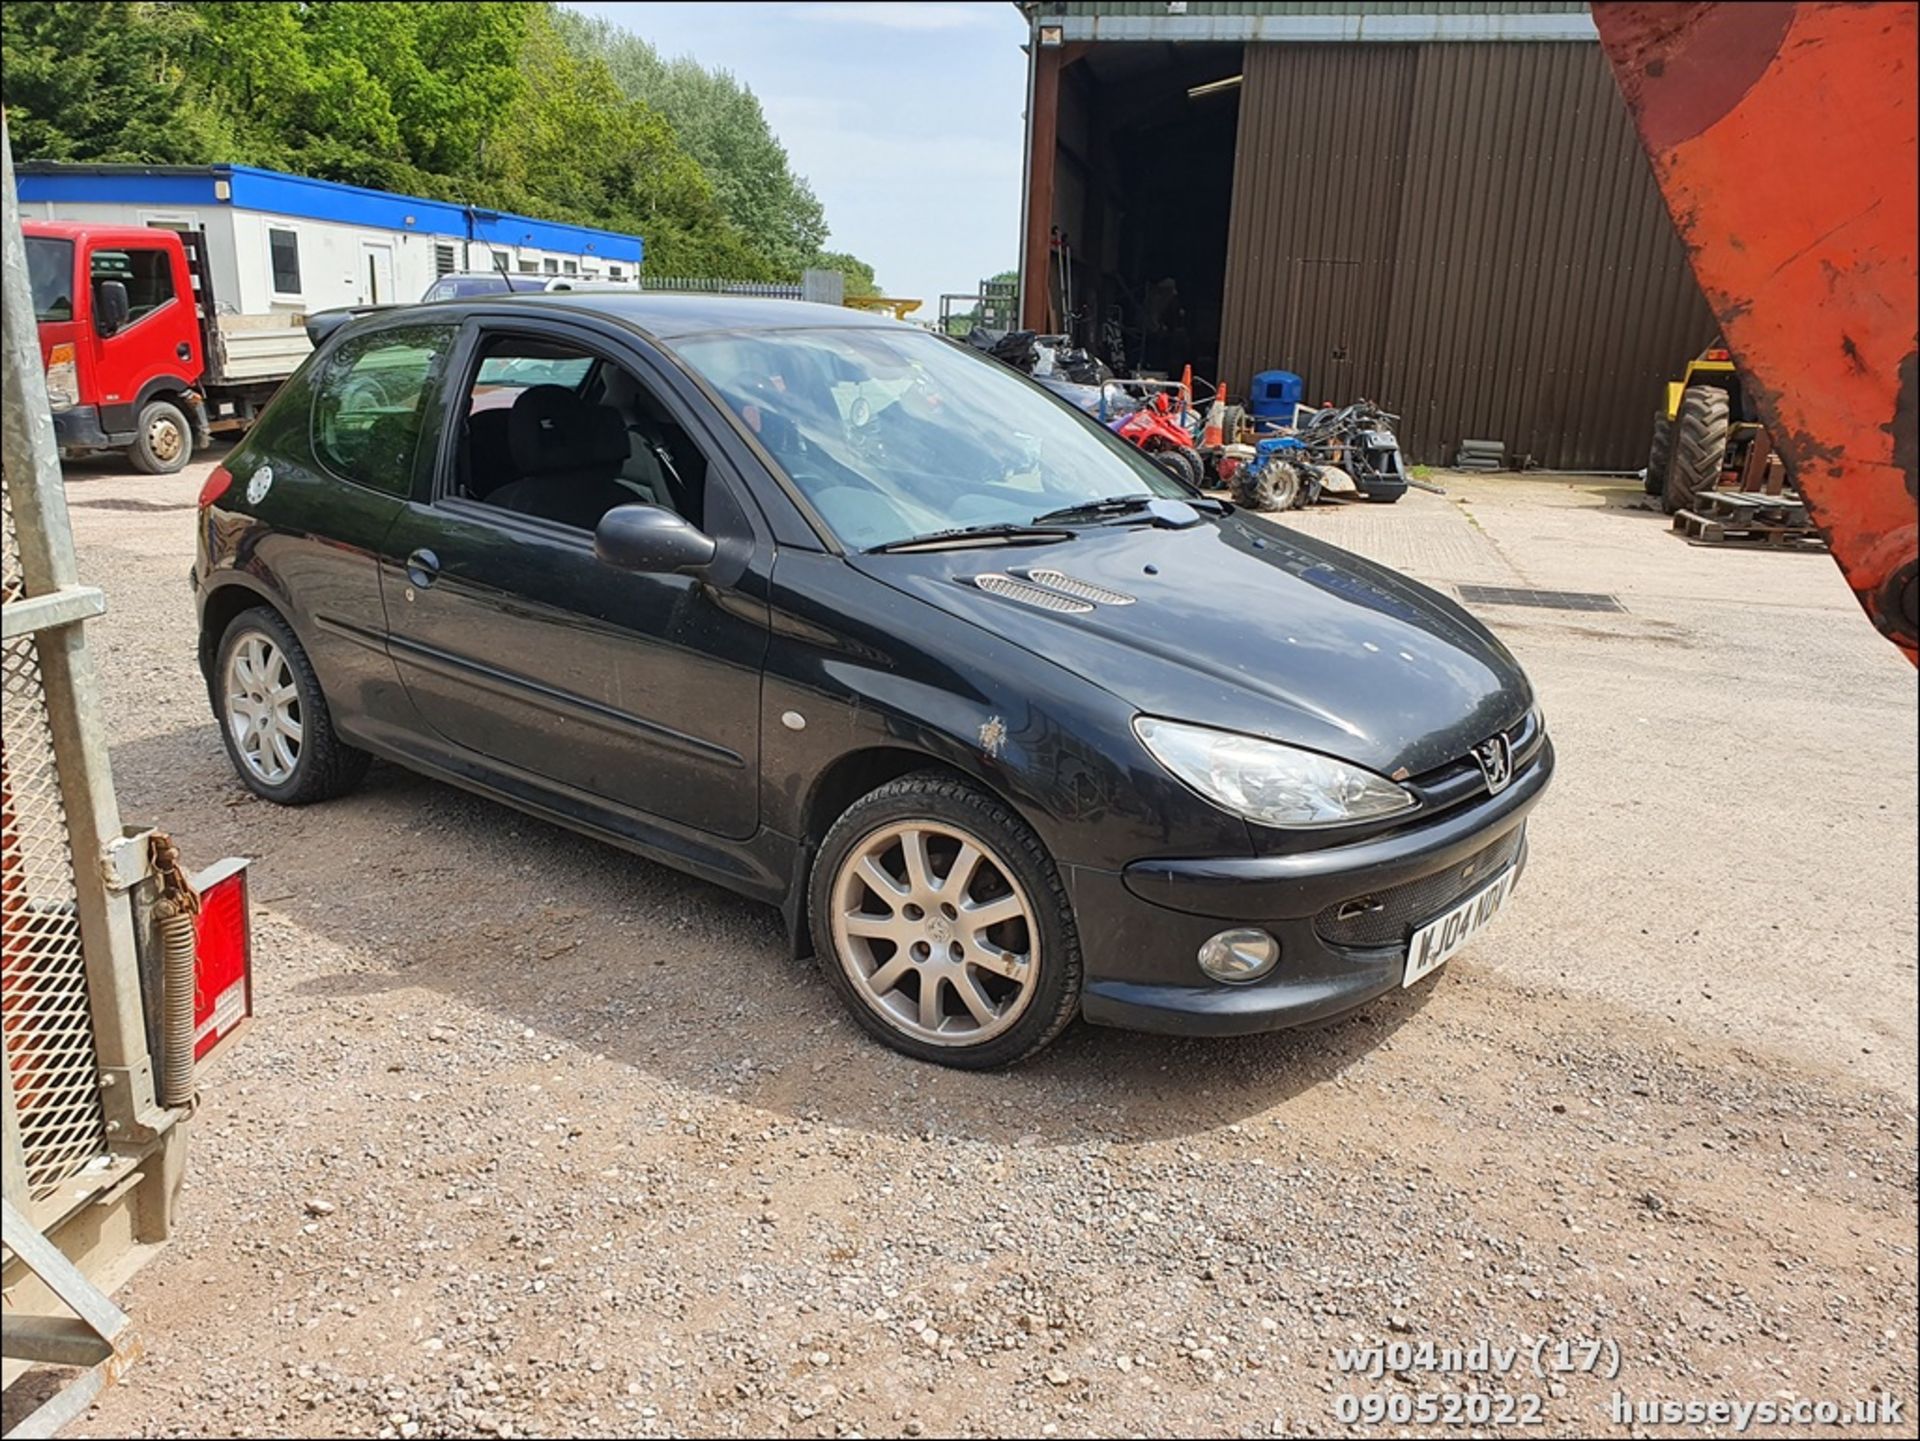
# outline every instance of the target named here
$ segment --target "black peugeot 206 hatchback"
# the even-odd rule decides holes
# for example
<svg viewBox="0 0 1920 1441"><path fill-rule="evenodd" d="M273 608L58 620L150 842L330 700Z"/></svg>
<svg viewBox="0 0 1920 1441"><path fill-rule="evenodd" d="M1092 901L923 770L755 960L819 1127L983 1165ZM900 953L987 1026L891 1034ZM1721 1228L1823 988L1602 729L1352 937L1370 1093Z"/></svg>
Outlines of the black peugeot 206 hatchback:
<svg viewBox="0 0 1920 1441"><path fill-rule="evenodd" d="M773 903L863 1027L904 1053L956 1066L993 1067L1035 1052L1078 1014L1098 1024L1231 1035L1315 1022L1429 975L1503 908L1526 861L1525 819L1550 779L1554 753L1527 679L1503 645L1452 601L1397 574L1188 489L1081 414L999 364L914 327L839 308L724 298L557 293L383 310L336 325L201 494L196 572L201 662L231 760L249 789L288 805L342 795L378 755Z"/></svg>

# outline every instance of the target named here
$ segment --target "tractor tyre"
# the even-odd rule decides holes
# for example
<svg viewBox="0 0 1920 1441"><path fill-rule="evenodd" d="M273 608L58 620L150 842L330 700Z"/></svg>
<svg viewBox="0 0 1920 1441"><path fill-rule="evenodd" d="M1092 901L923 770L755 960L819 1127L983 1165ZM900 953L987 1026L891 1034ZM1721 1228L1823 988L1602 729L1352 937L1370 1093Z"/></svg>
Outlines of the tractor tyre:
<svg viewBox="0 0 1920 1441"><path fill-rule="evenodd" d="M1672 452L1662 493L1664 510L1669 514L1692 508L1697 494L1717 488L1723 468L1730 435L1730 404L1727 392L1712 386L1691 386L1685 391L1673 430Z"/></svg>
<svg viewBox="0 0 1920 1441"><path fill-rule="evenodd" d="M1652 498L1664 496L1666 476L1672 452L1673 420L1662 411L1656 411L1644 484L1645 493Z"/></svg>
<svg viewBox="0 0 1920 1441"><path fill-rule="evenodd" d="M1256 471L1244 468L1234 479L1232 493L1236 503L1249 510L1257 512L1280 512L1296 508L1301 502L1302 478L1294 466L1283 461L1272 460Z"/></svg>

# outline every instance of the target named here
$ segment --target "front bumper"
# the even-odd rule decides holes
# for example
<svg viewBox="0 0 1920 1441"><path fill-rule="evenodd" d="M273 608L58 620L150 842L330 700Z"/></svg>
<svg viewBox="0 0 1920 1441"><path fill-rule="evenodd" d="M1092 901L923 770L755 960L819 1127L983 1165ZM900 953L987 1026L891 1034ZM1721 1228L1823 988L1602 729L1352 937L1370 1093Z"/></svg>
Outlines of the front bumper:
<svg viewBox="0 0 1920 1441"><path fill-rule="evenodd" d="M99 408L91 405L76 405L52 413L53 426L57 445L62 455L112 448L115 442L104 429Z"/></svg>
<svg viewBox="0 0 1920 1441"><path fill-rule="evenodd" d="M1525 820L1552 777L1555 751L1547 739L1534 760L1501 794L1459 808L1422 827L1344 846L1285 855L1138 861L1119 872L1072 868L1070 876L1086 975L1081 1012L1091 1022L1133 1029L1184 1034L1231 1035L1275 1030L1325 1020L1400 986L1411 932L1487 883L1505 866L1525 868ZM1223 985L1204 975L1195 958L1202 943L1221 929L1252 923L1280 941L1281 959L1270 975L1249 984ZM1359 911L1353 921L1334 919L1344 906Z"/></svg>

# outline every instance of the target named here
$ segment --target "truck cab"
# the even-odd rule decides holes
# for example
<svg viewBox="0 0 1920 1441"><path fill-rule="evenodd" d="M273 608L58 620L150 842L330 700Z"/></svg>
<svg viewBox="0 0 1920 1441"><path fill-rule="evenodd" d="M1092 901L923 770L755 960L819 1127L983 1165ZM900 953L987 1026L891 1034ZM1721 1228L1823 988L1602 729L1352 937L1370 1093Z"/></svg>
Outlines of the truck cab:
<svg viewBox="0 0 1920 1441"><path fill-rule="evenodd" d="M63 456L124 448L137 468L155 474L177 471L209 436L204 387L207 367L206 343L186 251L179 234L164 229L30 221L23 226L32 296L55 431Z"/></svg>

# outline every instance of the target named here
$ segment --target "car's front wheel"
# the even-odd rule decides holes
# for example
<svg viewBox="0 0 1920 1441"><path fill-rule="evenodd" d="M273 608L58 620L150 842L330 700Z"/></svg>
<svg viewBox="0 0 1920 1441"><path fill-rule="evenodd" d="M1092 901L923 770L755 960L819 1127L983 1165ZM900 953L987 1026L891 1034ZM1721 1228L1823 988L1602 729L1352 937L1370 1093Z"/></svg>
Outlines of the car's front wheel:
<svg viewBox="0 0 1920 1441"><path fill-rule="evenodd" d="M928 771L890 782L857 801L828 832L815 867L809 896L812 937L826 977L863 1027L894 1048L917 1058L969 1069L993 1068L1016 1062L1047 1045L1071 1020L1081 996L1081 965L1077 935L1063 885L1042 841L1003 803L953 777Z"/></svg>
<svg viewBox="0 0 1920 1441"><path fill-rule="evenodd" d="M271 609L256 606L233 618L221 639L213 681L213 698L226 749L242 781L259 796L282 804L297 805L333 798L352 789L365 776L371 757L345 743L335 734L326 702L308 657L289 626Z"/></svg>

